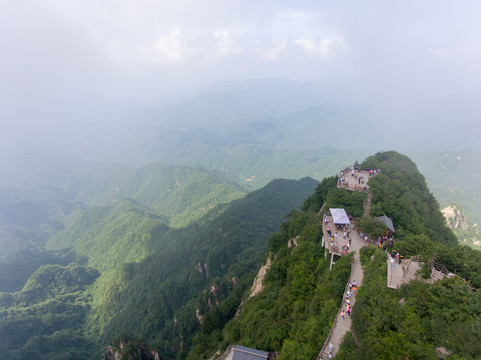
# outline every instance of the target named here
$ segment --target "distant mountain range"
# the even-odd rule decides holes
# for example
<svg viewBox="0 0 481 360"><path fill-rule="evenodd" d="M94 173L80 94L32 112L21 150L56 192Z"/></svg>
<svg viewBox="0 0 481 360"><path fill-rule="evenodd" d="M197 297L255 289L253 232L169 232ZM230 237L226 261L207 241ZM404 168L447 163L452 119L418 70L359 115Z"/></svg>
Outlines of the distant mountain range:
<svg viewBox="0 0 481 360"><path fill-rule="evenodd" d="M348 261L339 260L330 276L319 245L319 222L314 204L326 200L317 183L381 148L396 147L405 136L411 137L406 146L421 171L409 160L400 161L398 175L407 168L413 179L402 182L402 205L409 203L419 211L419 222L411 222L411 210L401 209L388 184L383 188L391 201L377 208L389 213L409 231L404 247L410 251L431 243L434 233L451 245L455 238L444 227L437 203L425 186L423 175L443 208L455 200L466 212L466 224L481 223L481 199L479 188L481 149L420 152L409 144L423 143L425 133L408 128L397 132L375 117L368 107L333 101L327 88L279 80L226 84L202 94L156 109L137 111L110 119L109 124L76 129L60 148L8 157L0 184L0 292L0 352L11 358L74 358L99 358L109 341L119 335L142 336L162 354L162 359L201 358L226 346L226 341L241 340L252 347L259 344L276 351L286 346L284 358L294 358L298 350L313 355L318 346L300 350L296 347L306 339L312 344L329 329L330 318L337 310L336 300L342 293L349 268ZM266 275L269 291L246 304L247 292L263 260L273 260L273 270ZM439 252L461 270L470 249L456 248L460 263ZM307 241L296 251L285 244L299 235ZM239 327L231 322L241 303L246 305ZM438 129L430 133L428 147L439 142ZM453 230L465 244L474 245L465 232ZM421 193L425 206L416 198ZM394 175L391 184L400 185ZM302 211L297 210L306 198Z"/></svg>
<svg viewBox="0 0 481 360"><path fill-rule="evenodd" d="M314 179L290 180L275 180L261 189L248 194L227 175L204 169L152 164L136 169L113 166L111 173L117 175L108 181L109 166L103 165L104 171L88 170L74 176L58 192L60 197L69 196L84 200L89 206L71 200L76 207L68 208L43 242L33 242L31 247L38 253L26 259L15 249L10 249L2 266L12 270L13 279L2 281L3 290L11 291L23 286L21 291L0 294L0 333L9 332L0 343L1 352L12 358L27 358L51 359L66 354L77 359L98 358L109 340L122 333L136 333L150 340L168 358L174 358L176 353L186 351L199 325L197 317L227 296L237 283L247 285L264 254L268 237L277 230L285 214L300 205L318 183ZM49 200L41 201L42 193L26 193L21 196L19 190L10 189L4 193L5 204L16 207L20 198L34 198L49 211ZM39 221L47 221L49 217L42 217L21 201L25 208L24 214L33 213L32 217L23 219L24 232L35 231ZM213 285L219 290L206 296ZM33 257L42 259L32 264ZM174 222L177 228L169 227ZM57 211L64 209L57 205Z"/></svg>
<svg viewBox="0 0 481 360"><path fill-rule="evenodd" d="M475 138L476 130L465 121L471 121L469 116L449 122L424 117L422 122L414 119L397 120L397 111L393 109L393 119L383 118L368 106L352 103L363 93L358 89L354 92L356 96L345 96L348 100L340 101L347 87L334 82L322 84L299 83L282 79L265 79L221 84L201 93L149 109L137 109L122 113L102 114L102 118L94 122L95 114L89 116L67 134L60 148L36 149L32 153L26 145L24 154L10 154L5 163L0 185L21 187L62 186L85 168L84 174L95 171L109 179L124 175L123 170L153 163L171 164L176 166L201 167L226 173L247 190L259 189L275 178L288 178L297 179L307 176L320 180L355 159L360 161L373 152L383 149L392 149L405 152L415 160L442 204L458 201L466 211L468 217L480 223L481 201L470 186L477 183L480 176L476 169L481 169L481 151ZM464 104L460 99L453 99L453 103L445 102L450 109L447 114L454 114L455 104Z"/></svg>

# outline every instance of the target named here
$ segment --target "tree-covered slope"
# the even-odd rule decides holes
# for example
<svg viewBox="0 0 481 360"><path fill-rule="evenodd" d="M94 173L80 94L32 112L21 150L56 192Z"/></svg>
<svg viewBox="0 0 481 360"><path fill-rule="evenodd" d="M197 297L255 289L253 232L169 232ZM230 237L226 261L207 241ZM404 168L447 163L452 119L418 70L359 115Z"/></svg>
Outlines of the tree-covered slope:
<svg viewBox="0 0 481 360"><path fill-rule="evenodd" d="M21 291L12 294L0 293L0 330L1 338L0 345L1 357L7 359L87 359L94 350L94 341L85 336L82 325L85 321L91 305L88 286L94 282L98 275L97 270L74 264L65 267L56 265L46 265L41 267L34 273Z"/></svg>
<svg viewBox="0 0 481 360"><path fill-rule="evenodd" d="M347 335L341 350L336 357L344 360L383 359L479 359L481 348L479 341L481 334L481 292L472 291L463 283L456 279L444 279L433 284L423 281L414 281L395 290L386 288L386 255L376 248L363 248L361 257L365 272L364 282L359 291L352 315L353 329L357 342L354 342L351 334Z"/></svg>
<svg viewBox="0 0 481 360"><path fill-rule="evenodd" d="M424 177L418 170L415 164L408 157L392 151L393 152L381 152L366 159L360 166L366 169L378 169L382 171L369 181L370 190L373 195L370 212L373 217L386 215L392 219L396 232L396 239L402 240L417 235L426 235L433 241L451 245L457 244L457 239L448 227L445 219L440 210L438 203L428 188Z"/></svg>
<svg viewBox="0 0 481 360"><path fill-rule="evenodd" d="M141 261L152 253L156 245L151 234L155 231L167 231L168 227L159 216L146 207L131 200L124 200L111 207L102 207L90 209L68 228L50 239L45 246L49 250L57 250L70 248L78 260L96 268L100 270L112 269L124 263Z"/></svg>
<svg viewBox="0 0 481 360"><path fill-rule="evenodd" d="M44 246L48 239L55 234L63 230L70 218L75 217L76 213L87 209L84 204L65 197L59 189L51 188L24 190L12 187L0 188L0 291L14 292L21 289L30 275L39 267L46 264L65 263L54 254L45 251Z"/></svg>
<svg viewBox="0 0 481 360"><path fill-rule="evenodd" d="M320 220L316 213L323 205L347 207L352 213L357 210L363 199L350 195L335 187L336 179L325 179L313 195L304 203L303 211L291 214L290 221L281 226L281 232L271 238L267 256L270 264L263 282L263 291L248 300L250 291L227 300L211 310L194 341L194 347L188 358L206 358L230 344L238 344L278 352L280 359L315 359L323 345L335 315L341 303L340 299L349 271L345 257L337 261L332 271L328 271L320 244ZM342 351L337 355L342 359L424 359L435 358L445 349L452 353L452 358L476 358L479 350L475 340L479 335L479 310L470 311L471 306L478 307L480 302L478 291L474 292L461 281L448 279L432 284L425 282L414 282L397 290L387 289L386 254L378 249L371 259L375 247L363 249L362 260L366 275L353 311L355 341L350 333L346 336ZM395 152L383 152L368 158L361 166L367 169L381 169L380 173L369 180L372 199L371 216L386 214L391 217L396 227L395 246L404 255L420 255L425 262L433 258L478 288L481 284L479 278L481 258L480 252L458 244L452 232L447 226L436 201L428 189L424 178L410 159ZM243 303L236 318L227 322L218 320L232 316L232 303L240 302L241 297Z"/></svg>
<svg viewBox="0 0 481 360"><path fill-rule="evenodd" d="M52 238L48 244L51 249L63 249L99 272L98 277L82 277L91 270L70 269L60 266L41 268L21 293L0 295L5 322L0 322L0 350L12 358L23 358L23 354L42 359L61 358L66 350L79 358L98 358L109 341L124 333L144 338L164 359L207 358L233 343L279 352L279 359L313 359L319 353L337 311L349 272L349 258L338 259L331 272L320 244L320 221L318 213L322 206L343 206L358 217L363 213L362 204L367 196L336 188L336 178L326 178L318 187L312 178L295 181L275 180L265 187L227 204L221 204L208 211L200 220L178 228L169 227L157 210L133 200L118 201L107 207L95 207L74 218L63 232ZM365 252L363 262L368 275L354 312L359 317L353 329L359 348L349 335L339 356L354 359L390 358L381 351L400 345L390 352L394 357L431 358L440 346L453 352L453 356L473 358L478 350L473 339L479 336L479 313L465 314L466 309L479 305L477 294L464 285L460 287L445 280L437 284L416 283L394 291L387 290L384 255L374 254L374 261L370 261L371 252ZM369 183L372 196L371 216L389 215L395 224L395 247L406 255L420 254L425 261L433 257L476 287L481 287L481 254L477 251L458 245L424 179L410 159L395 152L383 152L369 158L360 166L382 170ZM249 299L251 283L263 260L270 265L265 277L262 291ZM455 340L455 344L439 330L442 323L446 324L445 332ZM454 334L457 328L462 329L463 337ZM307 199L300 210L291 211ZM49 315L49 309L55 309L55 316Z"/></svg>
<svg viewBox="0 0 481 360"><path fill-rule="evenodd" d="M313 359L319 353L323 340L329 332L333 320L338 310L338 304L341 300L350 269L348 258L339 259L333 270L329 271L330 258L326 260L324 250L321 246L321 226L318 212L328 199L330 194L336 190L336 178L328 178L322 182L305 202L301 211L292 211L289 215L288 220L281 225L280 232L270 238L265 260L268 269L263 282L263 290L254 297L250 297L251 291L247 289L243 296L234 292L217 307L212 308L205 318L200 331L194 339L194 346L187 358L192 359L209 358L216 352L223 349L229 344L241 344L249 347L278 352L280 359ZM233 318L240 304L242 300L237 317Z"/></svg>
<svg viewBox="0 0 481 360"><path fill-rule="evenodd" d="M431 259L448 267L448 269L466 279L477 288L481 287L481 253L466 246L459 245L456 237L448 226L436 200L427 187L424 178L417 169L415 164L406 156L392 152L382 152L368 158L362 165L366 168L379 168L382 172L369 180L370 190L373 195L370 216L378 216L385 214L392 218L396 231L395 236L395 248L400 250L405 256L416 255L421 255L424 261Z"/></svg>
<svg viewBox="0 0 481 360"><path fill-rule="evenodd" d="M94 285L94 306L88 328L102 339L109 339L118 334L118 329L144 337L167 358L174 358L176 353L184 351L189 348L191 339L199 325L197 315L210 306L202 303L206 289L210 294L212 288L225 290L213 294L214 301L219 301L234 288L235 283L255 269L262 258L266 247L266 240L278 227L285 213L300 205L305 197L312 191L317 183L311 179L303 179L298 181L276 180L265 187L227 205L214 219L203 225L193 225L179 229L172 229L165 233L154 234L157 240L163 244L154 254L138 264L127 264L114 273L110 273L99 280L100 287Z"/></svg>
<svg viewBox="0 0 481 360"><path fill-rule="evenodd" d="M180 227L200 218L217 205L245 196L246 191L227 174L202 168L179 167L160 164L149 164L136 168L104 163L93 165L80 164L76 170L68 174L67 180L62 186L25 189L10 187L0 188L0 284L0 291L17 291L21 289L28 278L40 265L66 262L50 252L45 252L45 245L48 241L47 249L54 250L69 248L73 245L74 239L82 238L83 249L78 249L79 256L86 256L86 252L93 252L98 248L98 244L91 246L90 242L99 237L105 239L104 246L110 246L119 240L114 233L106 233L108 227L103 226L102 221L110 222L113 218L105 219L108 213L113 217L117 216L117 226L119 230L121 221L125 229L142 227L151 219L161 219L173 227ZM139 214L134 218L135 211L127 211L129 215L110 214L111 210L126 204L125 199L134 199L139 207L144 206L150 207L149 214L141 224ZM124 257L125 252L118 252L120 246L113 246L110 251ZM134 247L129 256L135 257L138 249ZM129 231L125 231L120 237L128 237ZM100 231L98 224L105 234L95 233ZM144 226L147 233L149 226Z"/></svg>
<svg viewBox="0 0 481 360"><path fill-rule="evenodd" d="M97 358L104 350L108 340L122 334L129 333L145 337L161 354L162 358L171 359L189 350L193 336L200 326L197 316L209 310L212 305L220 301L240 285L248 283L244 278L249 277L262 259L268 238L279 226L285 213L299 206L318 183L310 178L297 181L275 180L267 186L244 197L209 211L201 222L177 229L169 228L154 211L131 200L124 200L111 207L98 207L88 210L69 225L66 230L49 241L49 248L70 250L76 257L101 273L94 283L83 288L70 288L64 280L65 276L50 275L63 267L42 268L30 278L20 295L2 294L5 312L11 315L5 328L0 325L0 332L8 331L8 324L21 324L23 314L29 313L28 321L23 329L24 334L15 341L0 340L0 346L7 354L34 354L35 346L43 342L37 358L48 359L59 357L67 352L79 353L78 358L86 358L85 353L90 351L89 358ZM51 327L45 325L45 305L56 303L59 316L65 319L64 324L59 320ZM72 344L65 341L65 334L71 334ZM19 302L28 293L31 302ZM72 308L70 304L76 304L81 308ZM66 290L56 292L57 286Z"/></svg>
<svg viewBox="0 0 481 360"><path fill-rule="evenodd" d="M156 163L152 163L139 167L129 168L118 165L110 164L91 166L80 171L71 178L66 191L80 200L92 206L108 206L125 199L131 199L149 207L169 219L171 226L182 226L193 220L199 219L210 209L221 203L226 203L244 196L246 192L237 182L234 178L224 173L199 167L194 168L183 166L175 166Z"/></svg>

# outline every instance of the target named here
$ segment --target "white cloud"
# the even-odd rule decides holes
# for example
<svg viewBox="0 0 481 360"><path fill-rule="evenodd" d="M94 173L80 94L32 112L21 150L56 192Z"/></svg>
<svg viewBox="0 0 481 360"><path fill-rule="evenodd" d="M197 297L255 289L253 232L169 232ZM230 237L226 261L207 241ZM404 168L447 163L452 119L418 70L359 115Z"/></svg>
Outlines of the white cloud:
<svg viewBox="0 0 481 360"><path fill-rule="evenodd" d="M287 55L288 45L286 42L281 42L276 44L269 46L258 47L258 51L260 55L261 59L271 61L275 60L279 60L281 57Z"/></svg>
<svg viewBox="0 0 481 360"><path fill-rule="evenodd" d="M144 56L144 60L149 62L166 63L177 63L186 61L199 55L202 51L196 38L196 34L184 29L176 28L171 31L166 35L158 37L154 42L147 46L144 46L141 50Z"/></svg>
<svg viewBox="0 0 481 360"><path fill-rule="evenodd" d="M337 38L305 39L300 39L294 40L294 44L298 46L303 51L311 56L318 57L322 59L326 59L331 57L342 51L346 48L345 41L342 37L335 37Z"/></svg>
<svg viewBox="0 0 481 360"><path fill-rule="evenodd" d="M234 55L238 55L244 53L244 48L238 43L234 39L231 34L231 31L226 29L222 30L218 30L213 32L213 36L215 40L216 48L216 54L220 56Z"/></svg>
<svg viewBox="0 0 481 360"><path fill-rule="evenodd" d="M274 37L265 34L261 37L257 37L257 41L252 41L256 36L257 29L224 28L212 31L201 29L174 28L165 34L157 38L148 45L141 48L141 60L146 62L170 65L195 62L212 63L217 63L229 55L240 62L247 56L252 60L263 62L281 61L290 57L309 57L319 59L329 59L335 56L346 48L344 39L340 37L324 38L305 38L293 40L278 34Z"/></svg>

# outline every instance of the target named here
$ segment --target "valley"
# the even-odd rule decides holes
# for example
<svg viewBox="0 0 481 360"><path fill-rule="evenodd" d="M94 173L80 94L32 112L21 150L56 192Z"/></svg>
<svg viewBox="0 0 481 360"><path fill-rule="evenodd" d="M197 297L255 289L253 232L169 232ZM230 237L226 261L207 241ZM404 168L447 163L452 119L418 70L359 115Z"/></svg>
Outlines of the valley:
<svg viewBox="0 0 481 360"><path fill-rule="evenodd" d="M240 178L220 171L152 163L134 168L117 165L87 166L69 178L65 185L48 192L4 188L2 198L4 209L22 208L16 219L14 211L5 210L2 231L11 231L24 241L24 248L4 247L4 292L0 294L1 333L10 333L0 345L5 354L17 358L52 358L63 352L79 359L100 357L110 340L122 335L141 337L165 359L184 358L205 358L222 349L226 341L279 352L289 359L299 346L310 344L310 350L304 349L306 359L320 350L319 342L329 331L329 321L338 309L337 302L347 280L350 268L348 259L338 259L331 274L320 247L320 230L317 212L325 201L332 207L347 207L352 214L363 214L362 199L346 198L342 192L329 190L333 178L324 178L321 184L311 178L296 180L275 180L253 192ZM389 213L396 221L398 239L407 238L398 245L407 253L417 252L431 241L421 233L402 232L418 227L442 226L443 220L439 210L420 209L418 226L399 206L401 200L421 204L409 196L402 200L384 188L382 198L374 193L371 214ZM400 169L411 168L402 186L423 197L429 206L437 206L435 199L419 193L425 180L409 162L388 169L371 156L362 164L382 168L384 173L394 172L394 185L402 178ZM261 264L266 259L271 262L261 293L247 301L246 295ZM277 333L270 341L253 329L261 331L270 323L280 321ZM265 294L271 294L275 309L289 308L288 313L265 313ZM439 233L435 240L453 246L457 241L453 235ZM295 249L281 251L292 238L299 239ZM448 265L464 271L445 256L439 247L440 255ZM296 338L306 331L313 335L307 343ZM265 324L249 319L262 311ZM455 230L461 214L449 223ZM292 266L294 273L281 275L283 270ZM294 280L285 296L282 288ZM294 311L291 301L302 307ZM305 320L297 325L296 315ZM464 250L460 260L470 255ZM56 309L53 319L49 309ZM300 280L309 273L310 279ZM231 318L240 311L237 320ZM318 282L326 283L318 289Z"/></svg>

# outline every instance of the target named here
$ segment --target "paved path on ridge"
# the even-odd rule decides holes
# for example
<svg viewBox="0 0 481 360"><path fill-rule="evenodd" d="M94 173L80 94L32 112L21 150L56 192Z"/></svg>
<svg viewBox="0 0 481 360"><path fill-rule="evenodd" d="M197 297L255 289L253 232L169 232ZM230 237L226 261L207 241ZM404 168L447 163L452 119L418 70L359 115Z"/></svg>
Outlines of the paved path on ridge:
<svg viewBox="0 0 481 360"><path fill-rule="evenodd" d="M334 346L333 349L333 355L337 354L340 345L346 332L351 330L351 319L348 315L346 310L346 318L343 320L341 315L341 311L346 309L346 299L344 294L340 309L333 324L330 335L328 337L317 359L328 359L329 351L329 343L332 342ZM350 252L355 252L353 260L349 282L353 282L355 280L358 287L362 286L363 278L363 270L361 265L359 252L362 247L367 245L357 231L351 230L351 236L352 242ZM323 227L331 226L331 230L335 228L331 217L328 217L329 223L326 225L323 218ZM338 243L342 243L343 239L343 231L338 231ZM363 211L369 213L370 203L370 198L365 204L367 207ZM351 306L355 306L356 296L351 296ZM367 182L369 178L368 172L364 172L364 181ZM329 242L326 238L326 248L329 249ZM354 191L351 183L347 189ZM350 173L346 178L351 178ZM350 181L354 184L354 179ZM356 191L360 191L357 187Z"/></svg>

